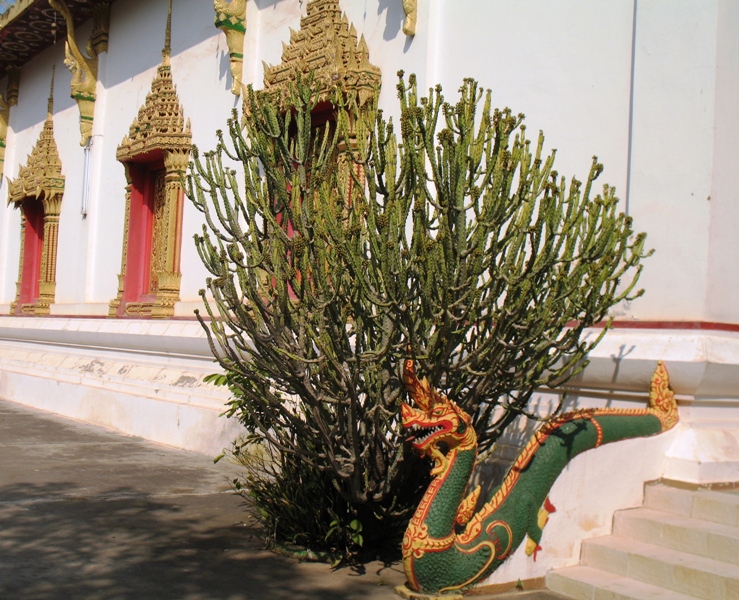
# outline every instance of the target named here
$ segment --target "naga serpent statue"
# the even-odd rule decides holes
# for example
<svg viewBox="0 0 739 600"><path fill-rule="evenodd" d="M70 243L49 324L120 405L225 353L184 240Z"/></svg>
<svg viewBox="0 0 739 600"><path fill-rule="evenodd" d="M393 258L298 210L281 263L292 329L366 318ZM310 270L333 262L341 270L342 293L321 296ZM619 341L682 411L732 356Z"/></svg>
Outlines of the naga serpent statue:
<svg viewBox="0 0 739 600"><path fill-rule="evenodd" d="M442 595L465 589L489 575L510 556L527 536L526 553L536 557L544 526L554 508L546 497L556 479L570 460L584 451L614 441L657 434L671 429L678 421L677 407L664 364L660 362L652 378L649 407L644 409L582 409L564 414L549 421L536 432L520 453L503 481L486 503L477 511L480 487L466 494L469 479L475 465L477 450L477 438L470 416L449 399L432 389L426 380L417 379L412 360L406 360L403 373L404 383L417 408L402 404L402 425L411 432L410 440L416 451L433 459L432 480L405 532L402 548L403 562L408 584L395 590L407 598L418 598L418 593Z"/></svg>

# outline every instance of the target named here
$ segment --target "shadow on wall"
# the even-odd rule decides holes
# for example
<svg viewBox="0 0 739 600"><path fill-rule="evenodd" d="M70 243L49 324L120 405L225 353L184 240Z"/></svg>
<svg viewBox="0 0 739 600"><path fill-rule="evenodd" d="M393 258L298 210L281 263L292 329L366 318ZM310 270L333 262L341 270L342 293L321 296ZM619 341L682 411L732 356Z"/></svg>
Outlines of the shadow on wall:
<svg viewBox="0 0 739 600"><path fill-rule="evenodd" d="M130 80L139 74L155 68L161 63L164 44L168 2L146 0L128 0L112 3L111 12L108 52L101 56L106 65L99 73L99 81L108 89ZM56 64L54 100L54 111L56 115L74 106L75 102L70 96L71 72L63 65L64 53L64 40L60 39L57 44L45 50L25 67L21 78L19 104L25 106L24 110L15 109L11 113L11 121L14 131L19 132L44 121L51 77L51 63ZM213 21L215 14L212 1L194 0L180 0L173 5L171 52L174 56L217 35L224 35L215 28ZM84 47L92 31L92 21L88 20L75 31L79 45ZM141 103L149 89L150 77L143 83ZM78 115L75 106L74 119ZM33 107L29 109L29 103L33 103ZM226 47L225 38L222 45Z"/></svg>
<svg viewBox="0 0 739 600"><path fill-rule="evenodd" d="M493 492L502 482L512 464L518 456L521 450L529 441L537 430L547 422L528 418L522 414L504 431L490 454L478 464L473 475L473 485L482 485L481 504L485 498L489 498ZM565 394L560 408L559 403L560 396L553 391L535 396L527 407L528 412L544 418L554 415L558 408L560 415L583 407L582 396L570 392ZM610 407L612 402L609 398L599 403L604 407ZM646 406L648 395L644 396L644 406ZM585 402L585 406L592 406L592 402Z"/></svg>
<svg viewBox="0 0 739 600"><path fill-rule="evenodd" d="M527 444L534 434L546 421L540 421L521 415L506 429L496 443L491 453L478 463L472 478L472 486L481 485L482 489L478 508L488 499L502 482L523 447ZM544 419L556 413L560 415L583 408L598 406L604 408L613 408L615 398L607 396L617 392L616 388L600 390L602 395L597 398L569 391L564 396L559 407L560 397L556 390L534 396L527 408L527 412ZM647 408L649 398L649 389L642 392L619 398L634 404L629 408ZM613 356L617 370L621 359L631 351L623 348L619 357Z"/></svg>
<svg viewBox="0 0 739 600"><path fill-rule="evenodd" d="M537 429L545 423L521 415L506 429L496 443L491 453L478 463L473 474L471 487L481 484L482 490L478 508L492 496L494 490L501 484L509 469L521 450L531 438ZM545 417L553 414L558 406L558 398L553 394L534 396L527 408L528 412ZM565 398L560 413L576 408Z"/></svg>
<svg viewBox="0 0 739 600"><path fill-rule="evenodd" d="M301 600L319 597L330 600L367 597L361 588L316 589L297 572L298 563L278 558L264 550L258 528L240 523L225 526L183 514L182 503L190 503L188 514L198 516L213 513L213 495L178 496L176 506L165 497L144 496L130 488L119 488L106 493L105 497L83 497L85 490L68 483L58 483L51 492L48 486L13 485L0 488L0 597L33 600L103 599L108 600L133 598L235 600L260 598ZM329 575L328 566L322 565L325 575Z"/></svg>
<svg viewBox="0 0 739 600"><path fill-rule="evenodd" d="M272 8L282 0L255 0L256 5L259 10L267 9L268 8ZM304 2L307 0L301 0Z"/></svg>
<svg viewBox="0 0 739 600"><path fill-rule="evenodd" d="M379 15L386 11L386 16L385 29L383 35L383 39L387 41L395 39L398 35L402 34L401 29L405 19L405 15L402 6L401 0L379 0L377 15Z"/></svg>
<svg viewBox="0 0 739 600"><path fill-rule="evenodd" d="M148 0L129 0L123 3L113 3L111 11L111 24L107 71L105 75L105 87L110 88L128 80L146 70L156 68L162 61L161 51L164 44L167 13L167 2L152 2ZM215 14L212 2L197 0L189 0L185 2L177 2L173 4L171 51L172 57L219 34L213 23Z"/></svg>

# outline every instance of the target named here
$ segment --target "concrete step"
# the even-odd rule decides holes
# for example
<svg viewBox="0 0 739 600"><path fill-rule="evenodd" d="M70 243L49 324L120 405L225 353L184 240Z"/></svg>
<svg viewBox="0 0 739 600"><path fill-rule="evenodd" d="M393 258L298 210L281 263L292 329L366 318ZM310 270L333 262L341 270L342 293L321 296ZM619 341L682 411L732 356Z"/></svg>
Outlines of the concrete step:
<svg viewBox="0 0 739 600"><path fill-rule="evenodd" d="M613 535L584 541L582 548L582 563L586 566L693 597L704 600L739 600L739 569L737 565L643 542L632 538Z"/></svg>
<svg viewBox="0 0 739 600"><path fill-rule="evenodd" d="M733 527L728 525L682 515L658 511L648 508L638 508L616 512L614 519L613 534L623 537L627 537L671 549L739 565L739 527Z"/></svg>
<svg viewBox="0 0 739 600"><path fill-rule="evenodd" d="M646 485L644 507L669 513L713 522L739 528L739 491L694 490L682 489L662 484Z"/></svg>
<svg viewBox="0 0 739 600"><path fill-rule="evenodd" d="M695 600L694 596L689 596L622 576L586 566L574 566L551 572L547 575L546 584L548 589L568 596L577 600Z"/></svg>

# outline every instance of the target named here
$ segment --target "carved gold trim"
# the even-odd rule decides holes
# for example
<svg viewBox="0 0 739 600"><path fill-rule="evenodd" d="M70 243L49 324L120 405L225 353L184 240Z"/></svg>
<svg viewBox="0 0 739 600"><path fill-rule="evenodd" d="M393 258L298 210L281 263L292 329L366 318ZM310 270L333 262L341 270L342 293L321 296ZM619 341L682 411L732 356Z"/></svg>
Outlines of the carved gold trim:
<svg viewBox="0 0 739 600"><path fill-rule="evenodd" d="M291 31L289 44L283 45L282 62L276 66L264 65L264 91L286 99L289 85L296 80L298 74L306 76L312 73L319 88L320 101L332 101L336 89L356 93L360 108L374 96L381 83L381 73L379 68L369 62L369 51L363 35L358 40L355 26L350 24L340 8L338 0L309 0L307 7L307 15L301 18L300 31Z"/></svg>
<svg viewBox="0 0 739 600"><path fill-rule="evenodd" d="M170 59L171 21L171 0L161 62L145 102L117 150L116 157L125 167L128 184L126 190L126 214L121 269L117 296L109 304L109 316L116 317L123 300L125 279L128 263L128 252L127 245L129 236L131 203L131 188L130 165L145 155L161 155L164 162L163 196L160 206L156 208L156 219L154 224L151 265L153 270L150 280L150 291L155 295L152 301L132 302L126 303L123 309L127 316L150 316L156 318L165 318L174 315L174 304L178 302L181 278L180 267L181 230L184 196L180 181L187 168L192 142L190 122L186 121L172 78Z"/></svg>
<svg viewBox="0 0 739 600"><path fill-rule="evenodd" d="M71 97L77 102L80 114L81 147L86 145L92 133L96 95L98 60L98 53L107 50L107 44L109 25L109 8L107 4L95 7L93 14L93 30L92 35L86 46L87 57L82 53L75 37L74 23L71 11L64 0L48 0L50 6L62 15L66 22L67 28L67 39L65 43L65 65L72 72Z"/></svg>
<svg viewBox="0 0 739 600"><path fill-rule="evenodd" d="M62 172L62 165L54 137L53 124L53 73L51 90L48 102L47 115L44 125L37 142L28 158L26 165L20 167L18 178L9 182L8 204L13 203L19 210L25 202L42 201L44 213L44 232L39 279L39 298L35 303L22 305L21 314L47 315L55 297L58 231L61 208L65 185L65 178ZM26 218L21 216L21 246L18 281L15 300L11 305L11 314L14 312L20 297L26 229Z"/></svg>
<svg viewBox="0 0 739 600"><path fill-rule="evenodd" d="M90 41L95 56L99 56L102 53L108 51L110 13L110 4L104 3L93 6L93 26Z"/></svg>
<svg viewBox="0 0 739 600"><path fill-rule="evenodd" d="M20 247L18 273L19 275L16 284L16 295L10 306L10 315L16 314L16 308L20 298L22 281L22 273L24 262L25 241L26 223L26 219L25 214L21 210L20 239Z"/></svg>
<svg viewBox="0 0 739 600"><path fill-rule="evenodd" d="M246 22L246 0L214 0L214 7L216 14L214 22L216 27L224 32L229 50L229 56L230 68L233 80L231 92L237 96L241 93L243 64L243 52Z"/></svg>
<svg viewBox="0 0 739 600"><path fill-rule="evenodd" d="M118 281L117 296L109 303L109 317L117 317L119 307L122 301L124 290L126 267L128 263L128 244L130 225L132 183L128 164L123 163L127 186L126 184L124 226L121 265L121 271L118 275Z"/></svg>

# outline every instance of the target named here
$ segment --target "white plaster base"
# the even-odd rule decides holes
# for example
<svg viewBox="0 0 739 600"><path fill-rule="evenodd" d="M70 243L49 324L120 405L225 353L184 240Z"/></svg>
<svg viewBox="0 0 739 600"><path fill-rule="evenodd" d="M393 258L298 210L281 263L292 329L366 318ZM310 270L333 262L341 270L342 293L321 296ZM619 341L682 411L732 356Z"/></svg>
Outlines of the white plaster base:
<svg viewBox="0 0 739 600"><path fill-rule="evenodd" d="M207 315L204 303L200 300L189 301L185 300L176 303L174 307L174 317L183 317L192 318L196 309L203 315Z"/></svg>
<svg viewBox="0 0 739 600"><path fill-rule="evenodd" d="M705 422L685 422L680 425L674 441L666 453L663 477L669 479L701 485L715 483L739 482L739 422L726 421L722 423Z"/></svg>
<svg viewBox="0 0 739 600"><path fill-rule="evenodd" d="M681 418L672 444L665 454L663 477L700 485L727 482L739 482L739 334L733 332L664 330L616 330L610 332L590 356L591 364L571 387L573 393L585 396L589 394L614 399L608 405L639 390L648 389L648 382L657 360L663 360L668 368L672 388L676 392Z"/></svg>
<svg viewBox="0 0 739 600"><path fill-rule="evenodd" d="M120 431L164 444L216 456L244 432L237 421L219 417L229 396L227 390L203 383L202 377L217 370L198 322L166 322L95 319L41 319L8 317L0 320L0 397Z"/></svg>
<svg viewBox="0 0 739 600"><path fill-rule="evenodd" d="M49 308L51 316L82 316L107 317L109 309L109 303L100 302L94 303L52 303Z"/></svg>

